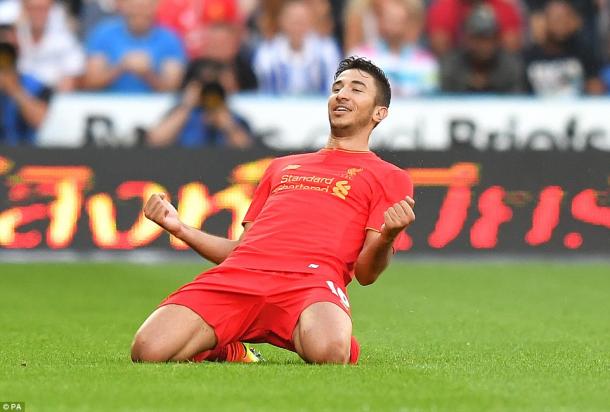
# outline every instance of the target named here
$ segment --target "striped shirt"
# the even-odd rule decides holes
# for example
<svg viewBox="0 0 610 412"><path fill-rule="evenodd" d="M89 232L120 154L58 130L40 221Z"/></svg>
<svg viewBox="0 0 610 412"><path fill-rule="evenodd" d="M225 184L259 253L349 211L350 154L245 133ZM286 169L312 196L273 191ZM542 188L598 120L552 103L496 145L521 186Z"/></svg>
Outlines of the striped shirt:
<svg viewBox="0 0 610 412"><path fill-rule="evenodd" d="M288 39L284 35L279 35L269 41L262 43L256 52L253 65L259 84L259 90L264 93L297 95L310 94L325 94L329 92L333 77L340 59L340 53L335 41L331 38L320 37L315 34L308 34L301 50L294 50L290 47Z"/></svg>

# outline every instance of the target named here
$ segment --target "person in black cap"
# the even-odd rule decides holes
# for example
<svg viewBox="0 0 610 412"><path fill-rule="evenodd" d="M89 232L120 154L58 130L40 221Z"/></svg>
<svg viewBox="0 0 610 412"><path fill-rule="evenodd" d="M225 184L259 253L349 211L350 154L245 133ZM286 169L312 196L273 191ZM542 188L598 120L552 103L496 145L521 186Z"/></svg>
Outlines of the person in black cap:
<svg viewBox="0 0 610 412"><path fill-rule="evenodd" d="M462 46L451 53L441 60L441 88L443 92L454 93L491 93L502 94L519 93L523 91L523 82L522 61L516 56L508 53L502 48L499 33L499 28L493 9L485 5L480 5L473 9L465 22L463 42Z"/></svg>

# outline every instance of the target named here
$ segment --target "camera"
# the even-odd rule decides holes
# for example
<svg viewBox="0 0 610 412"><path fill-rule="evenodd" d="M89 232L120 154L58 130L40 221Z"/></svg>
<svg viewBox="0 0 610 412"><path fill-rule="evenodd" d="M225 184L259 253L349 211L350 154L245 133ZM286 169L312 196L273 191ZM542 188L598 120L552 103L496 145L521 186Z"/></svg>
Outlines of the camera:
<svg viewBox="0 0 610 412"><path fill-rule="evenodd" d="M199 98L199 106L206 111L213 111L225 105L226 95L226 91L220 81L220 76L229 68L226 64L206 58L199 58L190 63L183 79L182 86L183 90L190 82L195 82L201 84L201 90Z"/></svg>
<svg viewBox="0 0 610 412"><path fill-rule="evenodd" d="M220 83L216 81L212 81L210 82L206 82L202 84L199 102L201 107L205 111L213 111L218 109L223 106L224 106L226 97L226 91Z"/></svg>
<svg viewBox="0 0 610 412"><path fill-rule="evenodd" d="M13 44L5 42L0 42L0 71L16 70L17 54L17 49Z"/></svg>

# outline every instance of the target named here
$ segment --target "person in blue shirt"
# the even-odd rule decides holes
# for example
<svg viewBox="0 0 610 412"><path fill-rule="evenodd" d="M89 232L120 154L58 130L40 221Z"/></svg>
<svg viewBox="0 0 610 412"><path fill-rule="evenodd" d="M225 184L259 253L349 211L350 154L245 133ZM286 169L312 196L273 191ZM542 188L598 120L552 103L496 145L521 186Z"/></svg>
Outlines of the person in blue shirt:
<svg viewBox="0 0 610 412"><path fill-rule="evenodd" d="M18 49L13 25L1 24L0 29L0 144L13 146L32 144L35 140L37 128L41 125L46 115L51 94L51 90L33 77L17 73L16 64L18 53Z"/></svg>
<svg viewBox="0 0 610 412"><path fill-rule="evenodd" d="M186 59L184 48L178 36L169 30L160 26L155 23L156 0L123 0L120 9L121 15L104 21L92 29L86 40L87 65L83 83L85 89L137 93L174 91L178 88L183 75Z"/></svg>
<svg viewBox="0 0 610 412"><path fill-rule="evenodd" d="M227 79L226 67L216 62L200 60L197 67L192 67L185 79L185 86L178 103L160 122L157 126L148 132L147 139L148 145L155 147L174 145L188 147L220 146L238 148L246 148L251 146L253 142L251 130L247 122L242 117L230 110L226 98L228 82L222 80Z"/></svg>

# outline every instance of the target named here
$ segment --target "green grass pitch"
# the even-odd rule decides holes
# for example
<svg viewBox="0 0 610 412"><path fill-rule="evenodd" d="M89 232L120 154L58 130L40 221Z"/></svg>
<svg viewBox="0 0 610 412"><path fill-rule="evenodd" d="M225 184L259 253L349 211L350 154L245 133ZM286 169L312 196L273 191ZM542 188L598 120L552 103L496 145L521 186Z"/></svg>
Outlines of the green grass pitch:
<svg viewBox="0 0 610 412"><path fill-rule="evenodd" d="M136 328L163 297L198 273L203 265L187 264L140 265L130 264L0 264L0 401L25 401L27 411L461 411L610 411L610 264L493 263L395 263L375 285L364 288L354 284L349 289L355 323L355 335L360 339L363 349L360 366L314 366L304 364L296 355L265 345L258 346L268 360L266 364L132 364L129 359L129 345Z"/></svg>

